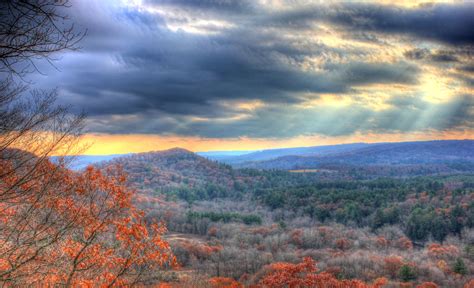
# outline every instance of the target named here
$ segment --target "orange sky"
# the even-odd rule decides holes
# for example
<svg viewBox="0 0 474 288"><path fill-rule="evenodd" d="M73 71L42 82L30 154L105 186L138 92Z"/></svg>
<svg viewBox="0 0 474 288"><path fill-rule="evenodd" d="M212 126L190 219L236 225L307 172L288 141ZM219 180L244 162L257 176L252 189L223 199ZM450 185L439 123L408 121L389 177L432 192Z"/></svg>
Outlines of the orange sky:
<svg viewBox="0 0 474 288"><path fill-rule="evenodd" d="M89 149L85 150L82 154L91 155L100 155L117 154L134 153L163 150L175 147L181 147L195 152L210 151L241 150L255 150L272 148L295 147L326 145L359 142L389 142L410 141L433 140L462 139L474 139L474 131L469 131L433 132L415 133L391 134L357 134L349 136L339 137L309 136L303 136L285 139L266 139L246 138L224 139L189 137L148 135L138 134L117 135L95 134L86 134L83 138L81 143L90 145Z"/></svg>

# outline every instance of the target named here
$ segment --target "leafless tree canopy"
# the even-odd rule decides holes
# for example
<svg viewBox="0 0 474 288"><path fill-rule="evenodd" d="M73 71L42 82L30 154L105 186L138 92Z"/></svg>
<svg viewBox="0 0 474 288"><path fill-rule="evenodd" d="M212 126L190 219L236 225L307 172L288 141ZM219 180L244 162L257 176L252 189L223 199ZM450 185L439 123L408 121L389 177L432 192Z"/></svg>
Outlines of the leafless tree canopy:
<svg viewBox="0 0 474 288"><path fill-rule="evenodd" d="M67 0L5 0L0 2L0 72L8 72L20 75L37 70L34 61L35 59L42 58L50 62L53 53L67 49L78 49L77 45L84 35L84 31L79 32L75 29L73 24L68 23L68 17L62 14L69 5Z"/></svg>
<svg viewBox="0 0 474 288"><path fill-rule="evenodd" d="M82 129L82 116L71 115L66 108L55 105L56 91L32 90L21 78L17 83L15 80L37 70L34 61L41 58L51 61L54 53L67 49L77 49L76 44L84 34L75 32L73 25L67 25L67 18L59 13L60 9L67 8L67 1L47 0L7 0L0 2L0 77L0 149L0 205L3 213L8 209L15 209L21 216L10 220L10 225L0 225L0 233L5 241L10 241L11 237L15 237L16 243L11 250L1 252L8 253L34 248L39 251L54 242L54 238L45 242L45 238L30 236L37 235L38 227L44 227L44 221L50 219L31 204L25 205L27 199L34 199L33 203L39 201L57 185L55 176L62 168L56 165L54 169L41 169L48 161L50 155L59 149L68 150L75 146ZM14 270L25 264L19 262L14 265L11 270L0 275L3 280L10 278ZM33 191L30 183L41 183L40 190Z"/></svg>
<svg viewBox="0 0 474 288"><path fill-rule="evenodd" d="M40 252L57 241L58 235L49 235L44 229L56 223L48 211L41 210L36 203L40 203L46 195L55 195L57 188L60 183L58 175L64 171L63 165L49 165L49 156L60 151L67 153L76 147L83 125L83 116L72 115L67 108L55 105L57 91L32 90L22 77L29 73L38 72L34 60L43 59L50 62L56 52L69 49L77 49L77 44L85 32L77 32L74 27L63 14L68 6L67 1L57 0L0 0L0 208L0 216L12 209L18 213L7 223L0 225L1 243L15 243L8 250L2 250L2 259L11 259L10 254L25 251L33 251L32 257L24 258L20 261L12 262L10 270L0 273L0 282L14 281L11 276L25 264L34 260Z"/></svg>
<svg viewBox="0 0 474 288"><path fill-rule="evenodd" d="M36 71L35 60L40 58L50 61L56 52L71 49L77 49L77 43L85 34L84 30L77 31L69 21L65 13L69 5L67 0L8 0L0 2L0 74L1 78L0 83L0 154L11 148L17 148L30 151L40 158L49 155L69 140L79 135L82 127L82 116L77 117L71 116L67 109L55 105L56 91L49 91L31 90L24 81L15 82L14 80L25 75Z"/></svg>

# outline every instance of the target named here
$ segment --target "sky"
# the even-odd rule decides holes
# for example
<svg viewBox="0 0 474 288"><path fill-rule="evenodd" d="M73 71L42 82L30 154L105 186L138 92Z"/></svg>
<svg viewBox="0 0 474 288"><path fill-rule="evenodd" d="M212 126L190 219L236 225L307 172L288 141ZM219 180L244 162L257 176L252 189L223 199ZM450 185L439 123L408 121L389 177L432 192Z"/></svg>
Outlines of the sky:
<svg viewBox="0 0 474 288"><path fill-rule="evenodd" d="M225 150L245 150L358 142L404 141L436 139L474 139L474 2L378 1L339 2L298 0L163 0L109 1L73 0L67 12L77 29L87 29L87 35L80 44L81 50L61 53L53 65L39 65L41 73L31 77L37 88L58 88L59 104L70 106L74 113L84 112L88 115L84 142L93 144L85 154L112 154L161 150L173 147L181 147L196 151Z"/></svg>

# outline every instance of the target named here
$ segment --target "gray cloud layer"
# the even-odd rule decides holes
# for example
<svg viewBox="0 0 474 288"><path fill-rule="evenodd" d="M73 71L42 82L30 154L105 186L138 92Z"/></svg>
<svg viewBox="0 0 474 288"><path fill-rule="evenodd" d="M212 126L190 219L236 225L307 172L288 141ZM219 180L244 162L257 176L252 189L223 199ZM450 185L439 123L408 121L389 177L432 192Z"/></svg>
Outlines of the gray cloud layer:
<svg viewBox="0 0 474 288"><path fill-rule="evenodd" d="M101 1L77 1L70 12L73 19L80 26L89 28L88 36L82 44L82 52L66 54L59 64L62 73L44 68L49 77L38 76L34 81L43 88L59 86L61 103L73 105L77 110L85 110L90 116L89 131L111 133L149 133L191 135L210 137L288 137L314 134L345 135L360 131L409 131L472 128L473 106L472 95L459 95L440 104L427 103L415 94L391 99L389 109L376 111L359 103L343 108L314 107L310 109L302 109L299 104L322 93L336 94L342 97L351 97L361 86L378 84L414 86L418 84L421 72L420 61L432 63L454 63L459 71L468 72L473 63L460 63L458 52L465 56L473 46L474 4L444 5L414 9L407 9L363 4L344 4L332 6L298 6L293 9L274 10L260 5L255 1L183 0L144 1L149 10L117 6ZM322 33L317 23L328 25L358 41L383 43L385 35L392 37L410 37L418 41L432 41L444 49L419 48L407 51L404 58L387 61L364 61L372 52L357 48L326 45L323 41L307 41L301 34L310 32ZM264 104L251 112L231 103L257 101ZM323 59L317 69L308 69L304 66L313 58ZM201 30L190 34L185 27ZM472 81L471 76L463 76L467 82Z"/></svg>

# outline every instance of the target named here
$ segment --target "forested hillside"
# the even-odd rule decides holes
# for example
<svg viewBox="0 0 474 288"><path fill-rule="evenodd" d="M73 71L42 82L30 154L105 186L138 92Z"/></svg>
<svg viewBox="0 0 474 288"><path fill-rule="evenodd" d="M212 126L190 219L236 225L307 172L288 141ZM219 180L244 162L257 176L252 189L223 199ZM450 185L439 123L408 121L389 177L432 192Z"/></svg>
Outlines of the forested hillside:
<svg viewBox="0 0 474 288"><path fill-rule="evenodd" d="M330 145L307 147L286 148L274 149L268 149L260 151L257 151L240 155L227 155L220 153L201 153L203 156L226 163L235 165L242 164L249 162L261 161L273 159L285 156L310 156L325 155L351 151L370 146L370 144L364 143L354 143L350 144Z"/></svg>
<svg viewBox="0 0 474 288"><path fill-rule="evenodd" d="M138 154L113 160L108 165L119 164L129 176L128 182L147 198L162 197L189 202L220 199L249 200L262 204L272 210L284 209L322 222L331 221L363 227L379 228L387 224L401 224L413 241L424 241L431 237L442 242L448 234L459 234L464 227L474 226L474 206L471 192L474 186L474 175L441 176L421 177L402 179L382 178L371 180L365 180L325 178L317 173L293 173L285 171L265 171L246 169L234 169L230 166L211 161L183 149L172 149L160 152ZM431 225L438 227L435 235L431 233ZM430 219L423 222L424 217Z"/></svg>
<svg viewBox="0 0 474 288"><path fill-rule="evenodd" d="M308 256L318 261L318 267L341 279L361 279L369 283L383 276L390 283L418 283L430 281L442 286L462 287L473 271L474 233L474 175L458 171L428 176L392 177L379 178L380 170L363 165L361 154L347 152L345 156L365 170L340 170L336 172L322 169L305 171L239 169L207 159L182 149L174 149L165 151L139 154L118 158L104 165L120 164L129 176L129 182L138 192L136 200L151 218L167 221L171 233L169 237L179 261L188 269L218 277L229 277L247 285L261 282L260 273L272 263L280 261L296 263ZM415 143L412 147L392 145L362 149L382 164L383 169L392 169L396 164L389 164L387 159L395 159L399 162L415 160L402 160L406 148L411 154L414 148L422 152L427 150ZM450 151L442 142L437 152L426 157L446 159L447 151L459 164L458 150L463 159L470 159L469 151L463 148L469 142L456 142ZM422 162L417 170L404 170L407 174L427 168ZM178 272L170 281L182 279Z"/></svg>
<svg viewBox="0 0 474 288"><path fill-rule="evenodd" d="M312 183L322 175L310 174L293 175L285 171L260 171L252 169L235 169L228 165L207 159L184 149L175 148L169 150L145 153L134 154L97 164L101 167L120 165L128 175L128 182L142 194L151 195L174 195L189 201L220 198L227 198L240 199L252 191L259 188L296 186L306 183Z"/></svg>
<svg viewBox="0 0 474 288"><path fill-rule="evenodd" d="M246 162L236 166L241 167L248 167L262 169L280 169L284 170L299 169L313 169L318 168L354 174L351 170L358 169L361 175L372 176L406 176L474 172L474 140L453 140L448 141L408 142L374 144L354 150L317 156L296 156L290 155L269 160Z"/></svg>

